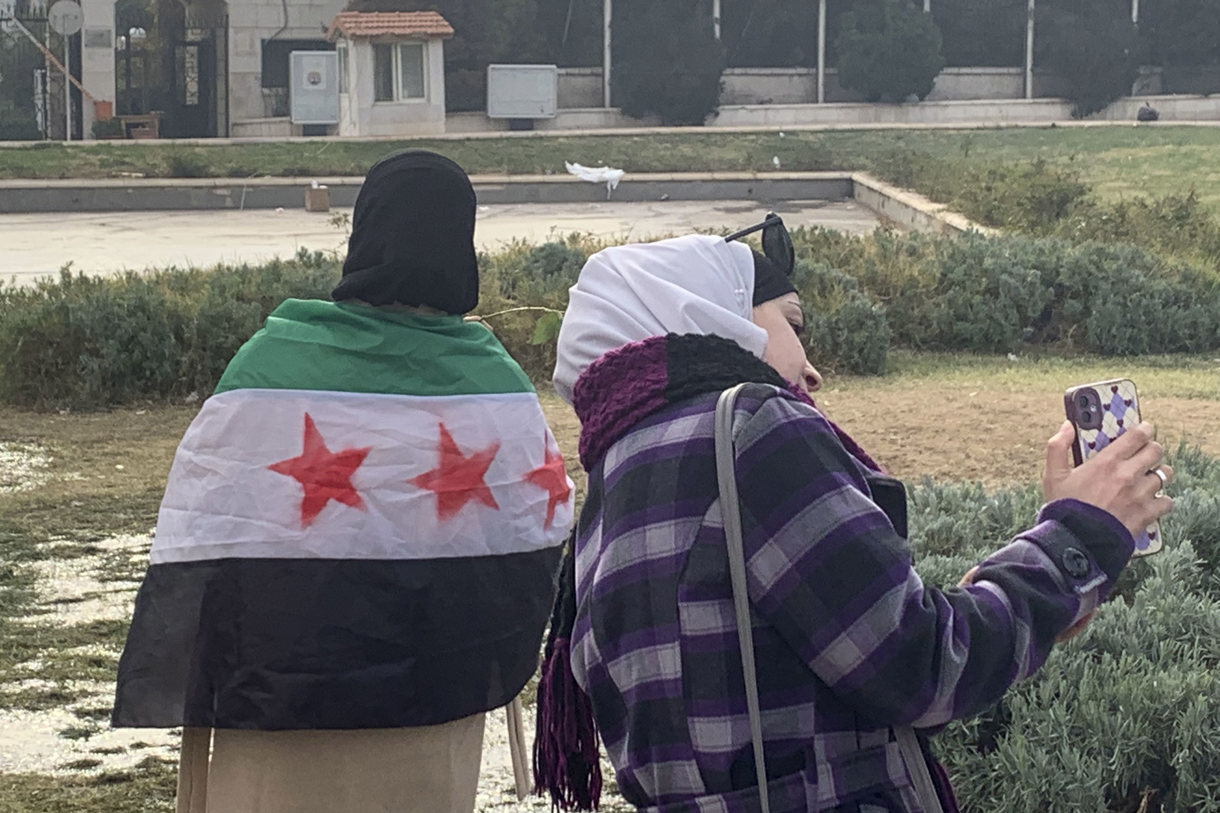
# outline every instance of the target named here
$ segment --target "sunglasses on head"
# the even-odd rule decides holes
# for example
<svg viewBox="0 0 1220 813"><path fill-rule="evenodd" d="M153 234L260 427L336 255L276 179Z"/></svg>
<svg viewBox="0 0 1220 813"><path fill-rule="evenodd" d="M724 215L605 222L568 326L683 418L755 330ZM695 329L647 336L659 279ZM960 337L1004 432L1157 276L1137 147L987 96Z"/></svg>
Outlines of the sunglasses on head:
<svg viewBox="0 0 1220 813"><path fill-rule="evenodd" d="M761 223L731 234L725 238L725 242L731 242L760 231L763 254L786 275L791 275L795 264L794 247L789 233L781 217L770 211Z"/></svg>

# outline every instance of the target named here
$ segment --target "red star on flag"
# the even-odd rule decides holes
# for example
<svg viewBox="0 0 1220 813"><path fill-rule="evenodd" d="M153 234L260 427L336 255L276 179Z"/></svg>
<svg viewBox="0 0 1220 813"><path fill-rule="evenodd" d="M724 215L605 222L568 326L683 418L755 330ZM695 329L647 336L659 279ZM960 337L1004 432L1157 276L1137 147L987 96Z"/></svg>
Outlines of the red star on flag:
<svg viewBox="0 0 1220 813"><path fill-rule="evenodd" d="M304 428L304 450L300 456L268 465L269 470L297 479L305 489L300 508L302 525L308 528L331 499L361 510L365 507L362 499L352 484L351 477L371 451L371 447L331 452L327 447L310 414L306 413Z"/></svg>
<svg viewBox="0 0 1220 813"><path fill-rule="evenodd" d="M484 480L485 475L499 449L499 441L469 457L464 456L445 425L441 423L438 450L440 461L437 467L408 481L412 485L437 493L437 518L443 521L457 514L467 502L476 501L497 510L499 506Z"/></svg>
<svg viewBox="0 0 1220 813"><path fill-rule="evenodd" d="M553 454L549 448L546 451L545 463L541 466L528 472L525 476L527 481L547 491L549 495L545 528L550 528L553 523L555 511L559 504L566 502L571 492L562 455L557 453Z"/></svg>

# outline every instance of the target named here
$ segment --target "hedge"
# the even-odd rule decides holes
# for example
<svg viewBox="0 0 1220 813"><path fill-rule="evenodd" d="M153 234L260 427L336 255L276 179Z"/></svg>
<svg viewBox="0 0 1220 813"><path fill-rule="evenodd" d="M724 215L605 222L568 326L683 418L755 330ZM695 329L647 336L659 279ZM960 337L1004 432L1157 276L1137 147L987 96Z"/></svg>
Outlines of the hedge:
<svg viewBox="0 0 1220 813"><path fill-rule="evenodd" d="M1174 452L1176 510L1163 521L1166 550L1129 568L1111 599L1083 635L1054 651L1042 671L976 718L952 724L935 739L935 747L953 776L965 810L1043 811L1050 810L1179 813L1220 810L1220 576L1220 461L1185 446ZM1217 347L1215 325L1195 309L1218 311L1208 277L1129 248L1021 237L949 239L881 232L865 240L814 230L798 230L799 286L805 295L814 359L852 369L884 367L885 336L901 341L989 344L1017 341L1175 343L1188 333ZM340 273L336 257L303 252L293 259L261 265L90 278L67 271L32 288L0 288L0 399L25 406L86 408L207 393L235 348L261 324L267 312L286 296L325 296ZM553 318L586 255L602 245L581 236L538 246L519 243L484 258L482 314L534 377L547 378L553 361ZM980 485L924 482L911 490L910 517L917 568L927 584L951 586L979 559L1030 524L1041 497L1033 486L987 492ZM1173 333L1150 325L1144 300L1092 290L1087 280L1121 276L1127 290L1162 291L1165 302L1187 315ZM975 334L958 322L988 327Z"/></svg>
<svg viewBox="0 0 1220 813"><path fill-rule="evenodd" d="M809 328L804 339L812 359L826 371L883 374L891 344L919 349L1009 352L1031 345L1108 355L1213 351L1220 348L1220 275L1128 245L1021 236L952 238L882 231L863 239L821 229L796 229L799 283ZM36 408L95 408L150 399L176 399L209 393L230 357L283 298L327 296L341 270L334 254L302 252L293 258L255 266L223 266L209 270L163 270L94 278L67 270L30 288L0 287L0 402ZM534 379L547 381L554 363L553 341L569 289L587 256L605 244L583 235L535 246L519 242L484 258L480 314Z"/></svg>
<svg viewBox="0 0 1220 813"><path fill-rule="evenodd" d="M1116 593L1081 636L1055 649L1039 674L1012 689L995 707L974 718L952 724L932 741L953 777L963 810L1002 810L1008 813L1041 813L1048 810L1183 813L1220 811L1220 584L1220 462L1191 447L1181 447L1170 457L1179 477L1170 492L1176 497L1176 510L1163 521L1166 549L1129 567ZM1033 486L987 493L978 485L925 483L911 490L912 543L924 582L948 587L990 550L1027 526L1040 499Z"/></svg>

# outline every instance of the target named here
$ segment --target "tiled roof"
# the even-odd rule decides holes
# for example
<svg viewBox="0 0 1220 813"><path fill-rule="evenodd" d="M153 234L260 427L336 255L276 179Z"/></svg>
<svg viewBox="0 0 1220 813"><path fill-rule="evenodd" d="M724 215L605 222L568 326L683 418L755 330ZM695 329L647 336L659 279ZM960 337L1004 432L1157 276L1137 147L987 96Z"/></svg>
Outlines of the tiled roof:
<svg viewBox="0 0 1220 813"><path fill-rule="evenodd" d="M434 11L398 12L349 12L338 13L327 32L327 39L333 40L340 36L349 39L389 36L432 37L453 37L454 29L440 14Z"/></svg>

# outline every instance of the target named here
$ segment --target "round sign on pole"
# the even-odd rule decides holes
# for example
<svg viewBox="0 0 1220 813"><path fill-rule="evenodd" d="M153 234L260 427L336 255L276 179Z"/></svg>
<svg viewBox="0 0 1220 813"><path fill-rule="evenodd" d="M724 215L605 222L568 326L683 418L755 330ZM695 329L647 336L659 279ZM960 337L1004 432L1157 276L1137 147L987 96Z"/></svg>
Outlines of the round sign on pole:
<svg viewBox="0 0 1220 813"><path fill-rule="evenodd" d="M75 0L59 0L48 10L48 22L52 30L64 36L72 36L81 30L83 23L83 14L80 4Z"/></svg>

